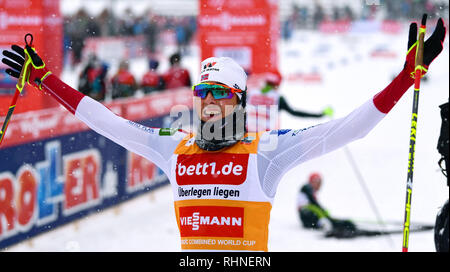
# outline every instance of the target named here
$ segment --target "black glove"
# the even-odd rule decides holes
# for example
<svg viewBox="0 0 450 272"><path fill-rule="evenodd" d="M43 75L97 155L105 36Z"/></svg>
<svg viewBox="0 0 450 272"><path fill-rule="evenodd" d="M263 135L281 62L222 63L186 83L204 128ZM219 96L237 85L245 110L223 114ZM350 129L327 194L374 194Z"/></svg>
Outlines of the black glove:
<svg viewBox="0 0 450 272"><path fill-rule="evenodd" d="M440 54L443 49L443 42L445 38L446 33L446 29L443 22L442 18L438 19L435 29L432 35L424 42L423 61L423 65L425 69L422 72L422 76L425 74L429 66L436 57ZM405 68L409 72L414 72L415 68L415 61L417 45L417 29L418 31L417 23L410 23L408 45L408 49L407 56L405 64Z"/></svg>
<svg viewBox="0 0 450 272"><path fill-rule="evenodd" d="M5 50L3 52L4 58L2 58L2 62L10 67L4 71L11 76L18 79L23 68L24 70L24 83L26 82L36 87L40 88L41 81L50 74L51 74L46 67L45 64L32 47L27 44L24 49L17 45L12 45L11 48L13 52Z"/></svg>

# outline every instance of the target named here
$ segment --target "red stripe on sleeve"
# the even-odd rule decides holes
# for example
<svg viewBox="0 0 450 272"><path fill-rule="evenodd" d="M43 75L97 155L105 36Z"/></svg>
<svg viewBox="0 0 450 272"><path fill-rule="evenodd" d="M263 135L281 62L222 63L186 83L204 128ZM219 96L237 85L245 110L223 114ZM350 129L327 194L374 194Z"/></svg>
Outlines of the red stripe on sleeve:
<svg viewBox="0 0 450 272"><path fill-rule="evenodd" d="M51 74L41 83L46 93L48 93L54 98L62 105L73 114L75 114L76 109L78 105L81 100L85 95L74 89L62 81L56 76Z"/></svg>
<svg viewBox="0 0 450 272"><path fill-rule="evenodd" d="M388 113L395 105L400 99L405 92L414 84L414 80L407 71L404 70L383 90L374 96L373 100L374 104L379 111L383 113Z"/></svg>

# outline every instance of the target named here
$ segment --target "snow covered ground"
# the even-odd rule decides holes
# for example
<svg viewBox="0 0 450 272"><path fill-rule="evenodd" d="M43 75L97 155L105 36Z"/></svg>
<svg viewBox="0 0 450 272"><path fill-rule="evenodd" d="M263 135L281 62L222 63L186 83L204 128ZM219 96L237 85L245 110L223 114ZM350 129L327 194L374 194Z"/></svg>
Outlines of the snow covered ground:
<svg viewBox="0 0 450 272"><path fill-rule="evenodd" d="M294 108L316 112L329 105L335 109L335 118L342 117L383 89L402 68L407 41L407 30L405 24L405 31L397 35L368 34L362 35L327 35L305 32L296 33L291 41L280 43L280 68L285 77L293 73L308 73L319 70L323 78L322 83L305 83L285 80L280 90ZM341 149L296 167L285 175L279 186L271 215L269 230L269 251L317 252L370 251L401 252L402 234L372 238L360 238L345 240L323 238L323 233L301 229L295 206L296 194L311 172L318 171L323 175L324 183L318 198L334 217L373 221L377 219L343 149ZM179 236L176 224L170 187L166 186L123 204L118 208L112 208L11 247L6 251L180 251ZM412 95L412 87L389 114L368 136L347 146L354 158L375 201L383 220L390 221L402 221L404 216ZM437 163L440 157L436 149L441 121L438 106L448 101L449 77L449 47L447 38L444 44L444 51L430 67L428 81L423 82L420 96L411 221L433 224L437 213L449 196L444 177L440 172ZM432 231L410 234L410 251L435 251ZM281 112L281 128L303 128L327 119L300 119ZM379 48L398 55L393 58L371 58L370 53ZM195 70L198 66L198 50L193 50L194 54L183 61ZM134 61L131 68L138 69L144 65L142 61ZM74 78L65 78L69 83Z"/></svg>

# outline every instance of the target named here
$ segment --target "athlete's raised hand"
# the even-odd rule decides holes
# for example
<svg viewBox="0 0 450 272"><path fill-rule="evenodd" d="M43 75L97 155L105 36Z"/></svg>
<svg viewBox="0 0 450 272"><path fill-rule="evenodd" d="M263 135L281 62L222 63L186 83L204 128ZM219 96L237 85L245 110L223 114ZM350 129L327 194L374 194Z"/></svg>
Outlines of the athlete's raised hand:
<svg viewBox="0 0 450 272"><path fill-rule="evenodd" d="M25 47L25 49L17 45L12 45L11 47L12 51L4 50L3 52L4 58L1 59L3 63L9 66L9 68L5 70L5 72L15 78L19 78L20 73L24 68L24 81L36 87L40 88L41 83L44 78L50 74L43 61L36 52L28 43Z"/></svg>
<svg viewBox="0 0 450 272"><path fill-rule="evenodd" d="M443 42L445 38L446 33L446 29L443 22L442 18L438 19L435 29L431 36L424 42L423 63L422 76L426 73L429 66L436 57L440 54L443 49ZM405 65L405 69L409 72L414 72L415 68L415 64L417 44L417 35L418 27L416 21L410 24L409 30L408 49Z"/></svg>

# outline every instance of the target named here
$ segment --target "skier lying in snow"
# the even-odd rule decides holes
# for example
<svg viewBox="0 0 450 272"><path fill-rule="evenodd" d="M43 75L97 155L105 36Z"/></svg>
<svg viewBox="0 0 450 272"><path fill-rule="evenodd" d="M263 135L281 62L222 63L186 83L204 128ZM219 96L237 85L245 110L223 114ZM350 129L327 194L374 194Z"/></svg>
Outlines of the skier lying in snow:
<svg viewBox="0 0 450 272"><path fill-rule="evenodd" d="M398 233L403 233L403 230L397 229L381 230L377 228L374 229L373 226L386 224L382 222L365 222L365 224L374 225L371 227L367 228L367 226L362 228L349 219L339 219L331 216L327 210L320 204L317 198L316 193L320 190L322 182L322 177L317 173L315 172L310 175L307 183L301 187L297 197L297 207L299 218L303 227L307 229L319 230L324 231L324 237L342 239L342 238L373 237ZM414 227L410 227L410 232L425 231L433 229L434 225L420 224L414 224ZM397 225L396 221L388 223L393 226Z"/></svg>
<svg viewBox="0 0 450 272"><path fill-rule="evenodd" d="M320 189L322 182L322 178L320 174L316 173L313 173L309 176L308 183L302 186L297 197L297 206L299 217L303 227L307 229L319 229L326 230L328 236L338 237L340 238L351 237L357 234L356 229L356 225L350 220L344 220L331 217L329 213L318 201L316 194Z"/></svg>
<svg viewBox="0 0 450 272"><path fill-rule="evenodd" d="M411 76L415 67L417 24L411 23L407 55L403 70L387 87L345 117L305 129L266 131L250 134L245 131L246 75L243 69L230 58L208 58L201 63L202 69L197 84L193 86L194 113L200 122L195 134L188 134L180 131L148 128L117 116L100 103L76 91L50 72L35 51L29 45L24 48L12 45L13 52L3 51L3 62L11 67L6 72L18 78L23 65L27 75L25 79L28 83L49 94L92 129L127 149L152 161L168 175L173 191L175 212L183 250L243 250L268 251L268 228L271 208L278 184L285 173L299 164L337 149L352 141L363 137L379 123L415 81ZM425 43L424 54L424 65L426 69L442 50L446 30L440 18L433 34ZM31 61L24 64L25 53L29 56Z"/></svg>

